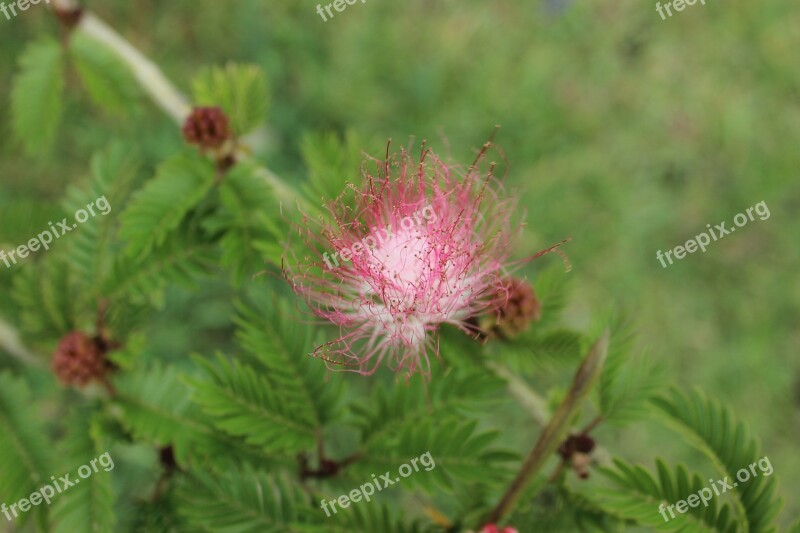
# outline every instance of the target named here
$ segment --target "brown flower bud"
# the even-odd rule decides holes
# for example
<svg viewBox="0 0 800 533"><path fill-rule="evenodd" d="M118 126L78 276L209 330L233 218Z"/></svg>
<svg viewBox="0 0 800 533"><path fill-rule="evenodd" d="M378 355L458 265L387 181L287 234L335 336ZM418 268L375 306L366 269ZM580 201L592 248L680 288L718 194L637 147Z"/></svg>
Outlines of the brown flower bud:
<svg viewBox="0 0 800 533"><path fill-rule="evenodd" d="M66 6L54 5L54 12L59 22L65 29L70 30L74 28L80 21L83 15L83 9L76 6Z"/></svg>
<svg viewBox="0 0 800 533"><path fill-rule="evenodd" d="M83 387L93 380L103 381L108 371L111 367L105 356L105 343L80 331L73 331L62 338L54 354L52 362L52 369L63 385Z"/></svg>
<svg viewBox="0 0 800 533"><path fill-rule="evenodd" d="M573 469L581 479L587 479L589 476L589 467L591 464L591 453L595 447L595 441L589 436L585 434L571 435L559 446L558 452L564 461L568 461Z"/></svg>
<svg viewBox="0 0 800 533"><path fill-rule="evenodd" d="M496 336L511 338L525 331L531 323L541 319L541 305L532 287L525 280L509 277L500 281L495 290L494 296L496 303L496 310L494 314L485 316L479 320L480 328L485 332L484 339Z"/></svg>
<svg viewBox="0 0 800 533"><path fill-rule="evenodd" d="M232 137L228 118L220 108L216 107L196 107L186 120L182 129L184 138L189 144L196 144L205 150L220 148L225 142Z"/></svg>

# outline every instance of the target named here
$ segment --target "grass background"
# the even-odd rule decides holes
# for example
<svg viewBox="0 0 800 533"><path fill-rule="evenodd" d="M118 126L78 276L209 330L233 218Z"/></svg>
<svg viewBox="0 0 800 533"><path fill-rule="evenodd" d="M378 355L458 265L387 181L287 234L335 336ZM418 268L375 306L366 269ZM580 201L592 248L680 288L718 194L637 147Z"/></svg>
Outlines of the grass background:
<svg viewBox="0 0 800 533"><path fill-rule="evenodd" d="M784 0L705 0L662 22L652 1L608 0L585 2L506 0L417 0L356 3L326 23L317 15L314 2L100 0L85 3L152 58L184 92L200 67L232 61L257 63L270 74L271 116L259 157L288 181L299 185L306 177L299 146L307 132L354 132L366 140L364 150L380 156L389 137L399 146L425 139L438 151L465 165L499 123L497 142L507 157L507 186L520 197L528 222L521 254L534 252L568 236L574 291L567 318L577 326L587 325L594 310L618 305L636 318L639 345L668 367L670 382L703 388L734 408L759 438L779 477L787 506L784 518L800 516L800 358L800 279L798 275L800 222L800 64L800 7ZM73 75L65 125L53 152L28 159L10 138L9 84L20 51L32 37L59 30L43 3L9 21L0 16L0 246L7 250L37 235L55 215L67 184L85 179L89 157L112 137L122 139L153 163L182 143L177 129L143 97L126 122L90 111ZM199 296L176 294L169 316L160 317L162 342L172 351L185 353L204 342L195 335L197 328L223 328L230 312L224 291L211 287ZM603 428L599 434L605 448L652 466L654 453L693 462L684 444L641 426L621 433ZM727 220L762 200L769 206L771 218L756 221L664 270L655 252L675 247L712 225ZM0 266L0 313L13 320L8 294L10 269Z"/></svg>

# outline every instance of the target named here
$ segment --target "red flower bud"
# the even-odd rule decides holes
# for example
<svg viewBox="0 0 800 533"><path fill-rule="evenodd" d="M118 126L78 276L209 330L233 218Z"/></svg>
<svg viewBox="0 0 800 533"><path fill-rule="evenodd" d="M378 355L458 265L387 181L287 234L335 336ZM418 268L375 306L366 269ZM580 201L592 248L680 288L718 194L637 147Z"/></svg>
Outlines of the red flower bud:
<svg viewBox="0 0 800 533"><path fill-rule="evenodd" d="M216 107L196 107L186 120L182 129L185 140L190 144L197 144L203 149L215 149L221 147L231 136L228 118L220 108Z"/></svg>
<svg viewBox="0 0 800 533"><path fill-rule="evenodd" d="M81 331L73 331L62 338L54 354L51 367L61 383L65 385L83 387L93 380L102 381L112 366L105 356L105 344L100 339L91 337Z"/></svg>

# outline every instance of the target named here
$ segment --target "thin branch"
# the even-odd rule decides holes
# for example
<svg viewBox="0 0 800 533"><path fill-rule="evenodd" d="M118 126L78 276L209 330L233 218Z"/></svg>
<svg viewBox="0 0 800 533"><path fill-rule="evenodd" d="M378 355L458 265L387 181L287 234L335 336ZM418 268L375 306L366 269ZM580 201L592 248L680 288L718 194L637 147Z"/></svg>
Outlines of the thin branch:
<svg viewBox="0 0 800 533"><path fill-rule="evenodd" d="M108 47L128 66L134 76L142 87L162 110L170 116L177 124L182 125L192 110L187 99L176 89L155 64L137 50L120 35L100 19L90 12L85 12L82 17L77 29Z"/></svg>
<svg viewBox="0 0 800 533"><path fill-rule="evenodd" d="M522 379L517 376L504 366L489 360L486 365L500 377L508 381L508 389L512 396L523 406L536 422L543 426L547 423L550 418L550 413L545 400Z"/></svg>
<svg viewBox="0 0 800 533"><path fill-rule="evenodd" d="M558 447L569 430L572 419L601 373L607 355L609 335L607 331L592 347L575 375L571 388L538 439L519 472L497 505L489 514L484 523L496 523L512 509L530 482L541 469Z"/></svg>
<svg viewBox="0 0 800 533"><path fill-rule="evenodd" d="M14 327L0 318L0 349L1 349L24 364L32 366L43 367L44 363L24 346L21 341L18 333Z"/></svg>
<svg viewBox="0 0 800 533"><path fill-rule="evenodd" d="M107 47L112 52L128 67L139 84L162 111L172 118L178 125L182 125L191 112L191 106L188 99L173 85L157 66L111 27L91 12L84 10L75 31L80 31ZM277 198L282 204L293 205L304 202L303 197L283 180L266 168L258 166L255 173L267 182L274 190ZM75 0L53 0L54 9L70 11L79 8ZM241 148L237 153L237 157L243 160L249 158L247 151Z"/></svg>

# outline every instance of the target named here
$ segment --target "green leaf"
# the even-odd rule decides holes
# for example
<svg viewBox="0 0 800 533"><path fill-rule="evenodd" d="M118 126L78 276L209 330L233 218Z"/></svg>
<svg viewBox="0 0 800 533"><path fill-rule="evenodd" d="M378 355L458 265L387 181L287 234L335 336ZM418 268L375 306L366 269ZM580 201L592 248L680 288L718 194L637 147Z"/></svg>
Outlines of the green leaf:
<svg viewBox="0 0 800 533"><path fill-rule="evenodd" d="M386 440L416 426L422 418L434 418L441 420L450 417L461 419L480 416L479 406L484 408L492 401L504 395L506 385L505 381L485 371L467 371L450 368L443 375L435 376L428 384L419 379L403 386L386 387L383 383L376 383L369 402L358 401L349 408L355 418L355 423L362 431L362 449L368 450L374 446L380 447Z"/></svg>
<svg viewBox="0 0 800 533"><path fill-rule="evenodd" d="M664 377L662 369L656 367L642 355L632 356L633 335L630 328L623 319L615 319L611 325L611 338L608 358L598 386L600 413L606 423L622 425L638 419L646 418L650 412L650 401L662 388Z"/></svg>
<svg viewBox="0 0 800 533"><path fill-rule="evenodd" d="M739 530L732 519L729 505L721 503L699 474L690 475L684 466L679 466L672 471L661 459L657 460L658 478L639 465L631 465L620 459L615 459L612 467L603 467L598 470L615 483L617 490L596 490L586 491L586 497L605 511L618 518L633 521L636 525L645 526L667 531L698 532L724 532L733 533ZM674 506L678 501L685 500L693 494L697 494L704 489L709 493L704 506L698 496L696 507L688 507L687 513L680 513Z"/></svg>
<svg viewBox="0 0 800 533"><path fill-rule="evenodd" d="M535 324L533 328L540 329L547 328L559 324L562 313L568 302L573 278L565 271L561 263L557 263L544 269L536 275L532 282L536 295L542 306L541 320Z"/></svg>
<svg viewBox="0 0 800 533"><path fill-rule="evenodd" d="M45 262L30 264L15 274L13 282L12 296L20 311L22 328L27 335L36 338L38 342L54 341L76 328L87 318L87 309L80 308L81 296L80 287L71 274L69 266L62 256Z"/></svg>
<svg viewBox="0 0 800 533"><path fill-rule="evenodd" d="M239 305L239 316L236 320L238 327L237 338L240 344L260 364L261 373L273 389L280 390L282 401L288 409L305 418L306 412L313 427L319 428L337 419L341 412L342 380L327 380L328 372L323 362L308 356L313 349L315 329L296 317L296 311L286 301L250 298L254 302L249 306Z"/></svg>
<svg viewBox="0 0 800 533"><path fill-rule="evenodd" d="M358 460L347 469L347 476L355 481L362 479L368 480L371 473L391 472L390 477L403 487L419 487L432 494L441 491L449 492L458 486L481 484L495 484L506 479L509 473L508 462L520 459L517 455L491 447L500 433L495 431L481 432L476 431L477 422L466 422L453 419L432 421L429 417L418 421L414 425L405 426L402 432L394 438L383 440L358 455ZM487 471L492 472L491 476L487 476Z"/></svg>
<svg viewBox="0 0 800 533"><path fill-rule="evenodd" d="M490 346L486 349L496 350L509 367L519 374L524 375L531 375L535 374L544 367L555 367L562 368L579 363L581 354L581 335L574 331L564 329L540 330L536 325L530 330L513 339L500 341L497 348Z"/></svg>
<svg viewBox="0 0 800 533"><path fill-rule="evenodd" d="M276 204L267 183L256 174L252 165L242 161L227 173L219 189L220 195L220 209L204 221L204 228L211 233L221 232L222 258L223 267L233 270L234 280L239 284L264 269L264 259L257 249L266 242L274 242L278 229L264 214L276 213Z"/></svg>
<svg viewBox="0 0 800 533"><path fill-rule="evenodd" d="M275 453L297 452L313 447L315 442L316 429L310 413L293 410L283 400L283 391L274 387L266 378L250 366L218 356L215 365L198 359L199 364L204 365L210 376L209 381L193 381L195 396L206 412L214 419L215 426L232 435L245 438L247 443Z"/></svg>
<svg viewBox="0 0 800 533"><path fill-rule="evenodd" d="M623 521L606 512L582 494L575 492L566 484L549 483L546 487L541 490L537 498L531 500L526 510L522 504L504 522L514 525L520 533L536 533L540 531L560 531L569 532L576 531L596 533L618 533L624 530L622 526ZM547 484L547 477L542 482Z"/></svg>
<svg viewBox="0 0 800 533"><path fill-rule="evenodd" d="M273 461L237 440L215 431L208 419L191 399L191 390L174 367L164 367L155 364L152 368L127 372L114 382L119 392L114 403L121 408L121 424L138 439L159 447L173 446L176 459L181 466L196 464L209 468L215 464L227 464L232 456L242 462L263 466L273 466Z"/></svg>
<svg viewBox="0 0 800 533"><path fill-rule="evenodd" d="M219 106L229 117L233 131L239 136L247 134L250 130L258 126L266 120L269 98L266 73L260 67L253 65L244 65L230 64L223 68L210 68L201 72L192 84L195 104L199 106Z"/></svg>
<svg viewBox="0 0 800 533"><path fill-rule="evenodd" d="M70 187L63 205L66 213L74 213L90 204L94 204L100 200L101 206L93 206L97 215L80 226L80 230L71 235L69 241L69 251L70 263L83 286L86 299L95 301L98 296L97 291L110 273L117 248L115 238L116 216L110 214L121 209L129 194L137 169L136 159L132 156L129 148L121 144L112 144L106 150L95 155L91 160L92 178L85 187ZM103 210L108 211L104 216Z"/></svg>
<svg viewBox="0 0 800 533"><path fill-rule="evenodd" d="M128 69L124 67L116 55L110 52L107 47L80 32L75 32L70 39L70 53L84 86L94 103L111 114L122 115L128 113L138 94L137 85Z"/></svg>
<svg viewBox="0 0 800 533"><path fill-rule="evenodd" d="M192 527L191 531L222 533L288 533L300 531L299 527L321 518L311 516L311 505L301 490L287 481L276 479L248 469L227 471L220 476L212 476L202 470L194 472L192 478L181 484L178 491L179 510Z"/></svg>
<svg viewBox="0 0 800 533"><path fill-rule="evenodd" d="M313 206L338 198L344 191L348 182L356 183L362 179L361 171L363 140L352 131L348 131L344 139L340 139L335 133L327 133L323 134L311 133L307 134L303 137L301 145L302 153L308 172L308 182L303 186L303 191Z"/></svg>
<svg viewBox="0 0 800 533"><path fill-rule="evenodd" d="M48 482L52 469L48 460L48 443L41 419L35 407L31 393L27 385L23 380L3 372L0 376L0 465L0 502L12 503L30 495ZM32 513L45 513L44 507L34 507L35 511L22 514L15 522L22 525Z"/></svg>
<svg viewBox="0 0 800 533"><path fill-rule="evenodd" d="M197 206L213 187L215 175L214 165L208 160L197 154L180 154L160 165L154 178L147 183L134 197L130 205L121 215L122 225L120 237L128 241L127 252L129 256L134 257L148 254L154 247L163 245L171 231L176 230L191 210Z"/></svg>
<svg viewBox="0 0 800 533"><path fill-rule="evenodd" d="M181 227L169 235L163 244L154 248L149 255L134 258L123 256L117 256L110 274L102 285L101 294L108 299L120 298L139 304L161 305L165 286L169 283L176 283L192 288L199 279L205 276L216 267L218 247L215 242L211 241L196 228Z"/></svg>
<svg viewBox="0 0 800 533"><path fill-rule="evenodd" d="M744 469L748 474L748 480L738 479L738 486L731 492L735 499L740 522L752 532L775 531L773 524L782 504L780 498L776 497L777 482L773 475L764 473L761 464L771 467L768 457L760 455L758 441L750 436L745 424L736 420L729 409L723 406L719 401L710 399L699 391L682 392L673 388L669 394L653 401L665 418L667 424L708 457L721 474L729 478L732 483L737 480L737 473ZM756 471L758 475L752 475L750 465L759 467Z"/></svg>
<svg viewBox="0 0 800 533"><path fill-rule="evenodd" d="M58 533L102 533L115 530L116 518L113 510L115 497L111 484L114 462L107 448L108 443L102 444L97 436L97 430L90 411L83 411L69 418L69 433L60 446L59 455L62 473L71 473L70 480L77 482L55 498L51 520L51 531ZM84 478L76 473L84 465L93 470L90 475ZM94 465L96 472L90 464L94 459L98 459Z"/></svg>
<svg viewBox="0 0 800 533"><path fill-rule="evenodd" d="M378 503L374 500L367 502L363 500L359 502L354 502L346 509L335 508L335 512L328 505L329 518L323 509L317 509L323 516L324 523L320 525L306 526L296 526L297 531L305 533L342 533L365 532L396 533L422 533L432 529L424 528L418 521L410 522L400 518L405 514L385 504Z"/></svg>
<svg viewBox="0 0 800 533"><path fill-rule="evenodd" d="M61 120L63 109L62 95L64 86L64 69L61 46L56 40L46 38L30 43L25 49L20 60L20 70L13 82L11 97L14 133L22 141L28 154L34 155L51 147Z"/></svg>

